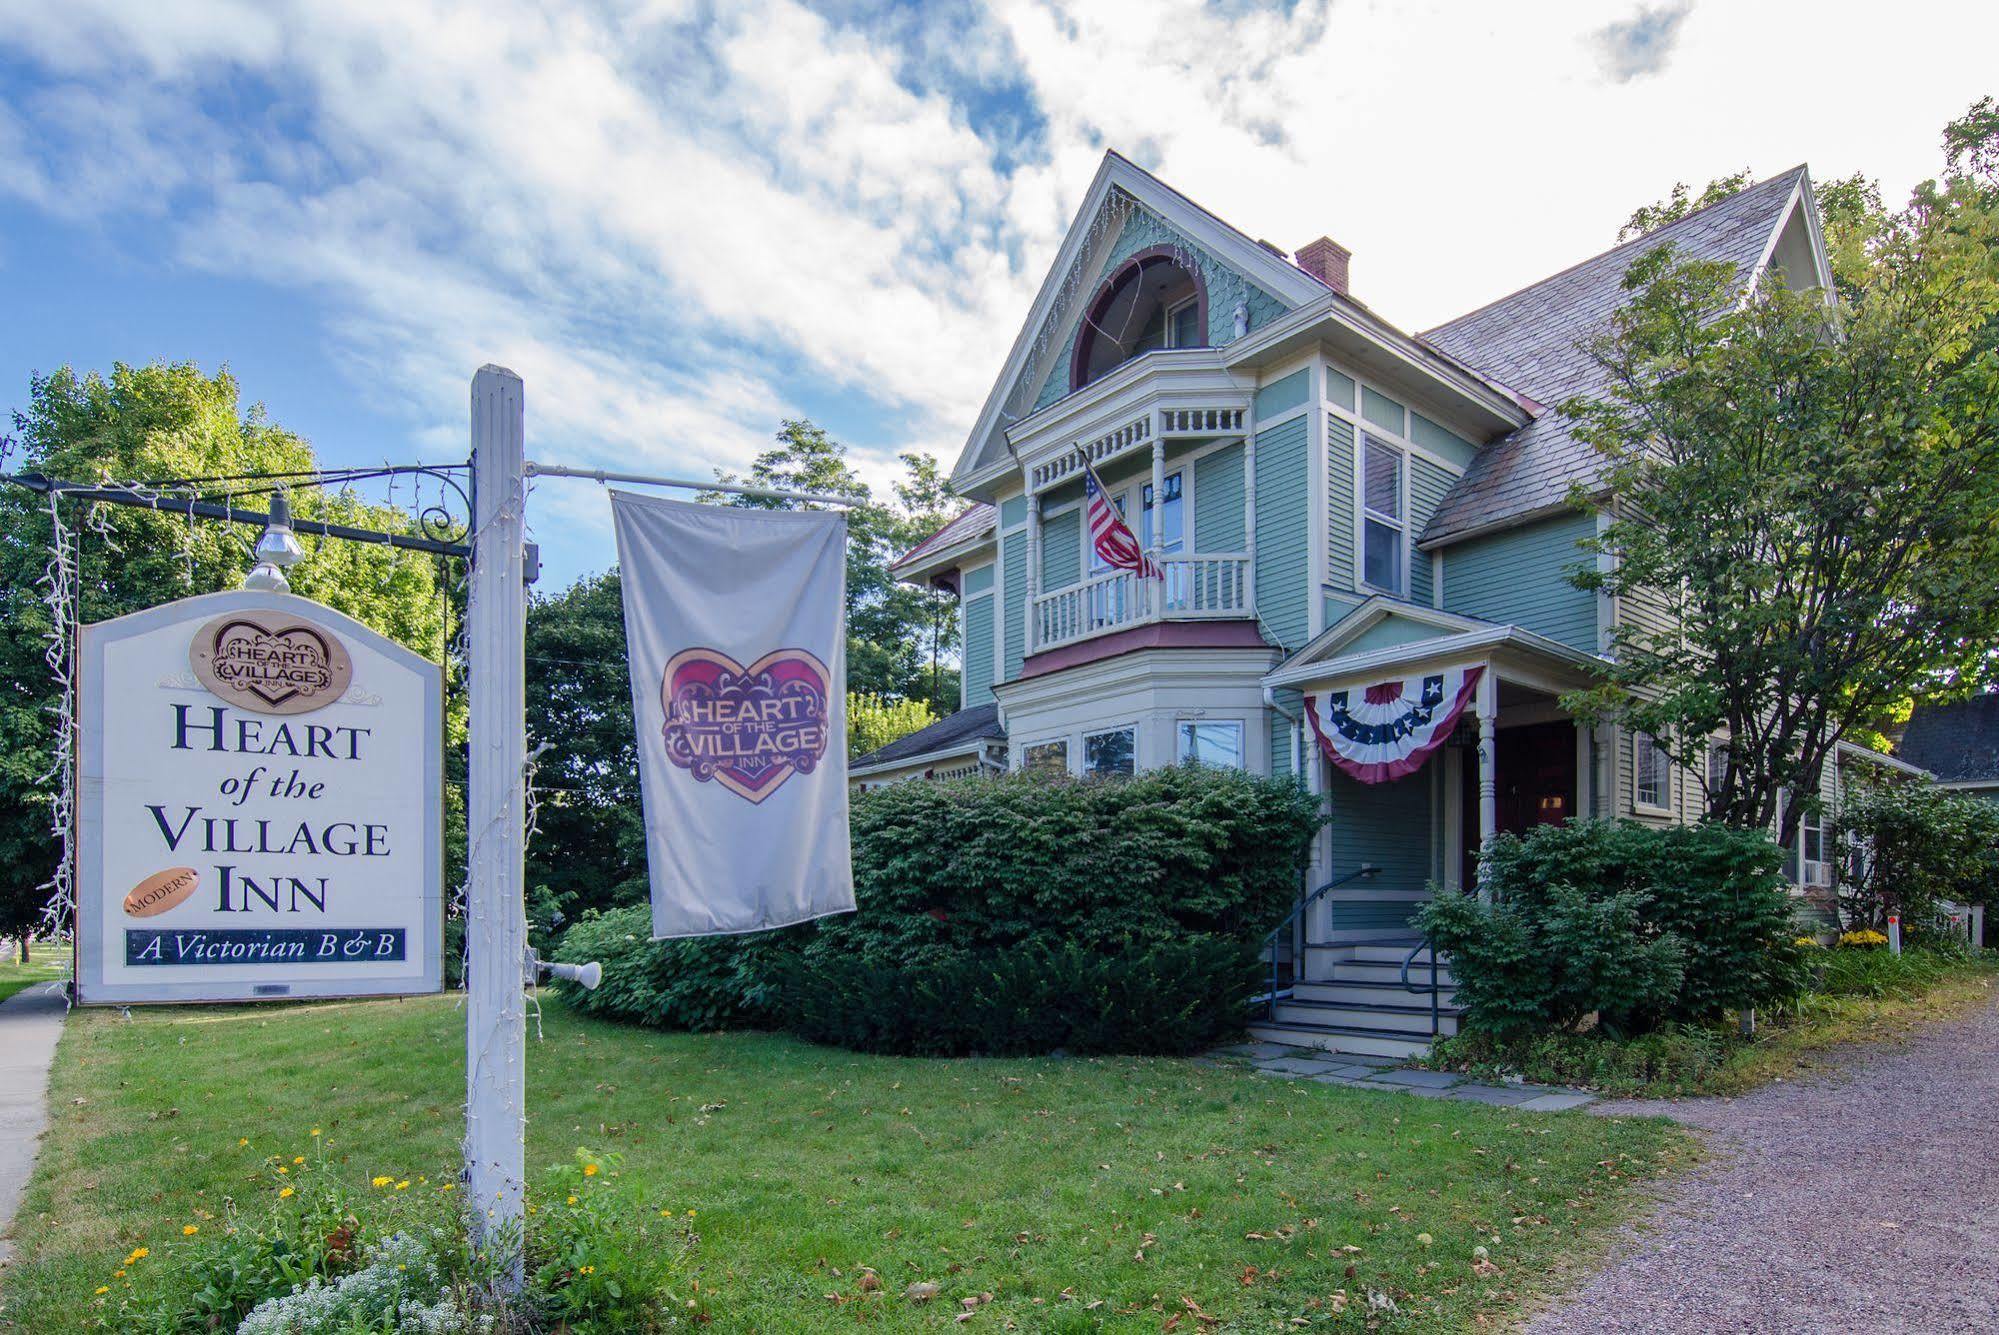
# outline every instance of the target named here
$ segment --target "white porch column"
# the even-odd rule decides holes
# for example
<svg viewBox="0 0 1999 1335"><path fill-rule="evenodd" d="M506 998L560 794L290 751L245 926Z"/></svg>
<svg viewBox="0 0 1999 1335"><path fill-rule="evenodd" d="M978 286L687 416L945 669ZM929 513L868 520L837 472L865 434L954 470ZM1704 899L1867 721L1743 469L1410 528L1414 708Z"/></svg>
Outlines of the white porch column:
<svg viewBox="0 0 1999 1335"><path fill-rule="evenodd" d="M1478 872L1479 893L1482 899L1489 899L1490 895L1482 856L1497 832L1496 745L1497 679L1489 663L1476 689L1475 707L1478 725L1478 775L1480 850L1481 860Z"/></svg>
<svg viewBox="0 0 1999 1335"><path fill-rule="evenodd" d="M1163 533L1165 450L1163 439L1155 433L1151 448L1151 490L1153 499L1149 538L1150 560L1163 571ZM1163 615L1166 602L1164 580L1156 580L1147 582L1157 586L1153 592L1155 614Z"/></svg>
<svg viewBox="0 0 1999 1335"><path fill-rule="evenodd" d="M1039 493L1031 492L1027 496L1027 537L1028 543L1025 598L1024 603L1024 653L1031 655L1036 651L1038 633L1036 599L1041 587L1041 571L1042 549Z"/></svg>
<svg viewBox="0 0 1999 1335"><path fill-rule="evenodd" d="M1256 606L1256 591L1255 578L1257 494L1256 475L1256 438L1253 432L1244 437L1244 520L1245 548L1248 558L1245 574L1244 601L1246 611L1253 611Z"/></svg>

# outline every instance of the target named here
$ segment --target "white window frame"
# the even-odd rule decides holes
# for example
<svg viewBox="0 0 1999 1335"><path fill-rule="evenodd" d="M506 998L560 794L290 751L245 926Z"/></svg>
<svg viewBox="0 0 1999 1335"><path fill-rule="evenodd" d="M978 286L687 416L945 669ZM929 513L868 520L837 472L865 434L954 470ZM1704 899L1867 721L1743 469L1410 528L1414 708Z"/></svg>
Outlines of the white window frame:
<svg viewBox="0 0 1999 1335"><path fill-rule="evenodd" d="M1198 292L1166 307L1165 316L1166 348L1177 348L1183 346L1196 347L1205 345L1204 343L1181 345L1174 341L1175 318L1183 310L1191 306L1195 308L1198 314L1199 298ZM1205 340L1206 331L1202 330L1199 335Z"/></svg>
<svg viewBox="0 0 1999 1335"><path fill-rule="evenodd" d="M1390 435L1364 423L1357 432L1355 455L1355 499L1357 515L1355 530L1355 576L1359 588L1406 599L1410 576L1409 505L1410 450ZM1396 500L1399 516L1390 516L1369 507L1366 496L1367 458L1370 445L1392 453L1397 461ZM1367 579L1367 526L1371 522L1393 529L1397 535L1396 584L1391 587Z"/></svg>
<svg viewBox="0 0 1999 1335"><path fill-rule="evenodd" d="M1645 814L1669 816L1673 814L1672 772L1674 767L1670 758L1651 733L1632 729L1632 802L1634 811ZM1648 801L1643 795L1644 786L1642 764L1648 751L1659 766L1657 802Z"/></svg>
<svg viewBox="0 0 1999 1335"><path fill-rule="evenodd" d="M1130 775L1135 776L1141 769L1139 750L1140 730L1134 720L1081 731L1075 754L1075 763L1073 772L1078 778L1105 777L1096 775L1089 769L1087 751L1091 739L1118 733L1129 733L1131 740L1131 766Z"/></svg>
<svg viewBox="0 0 1999 1335"><path fill-rule="evenodd" d="M1821 889L1832 885L1831 862L1827 856L1828 850L1825 813L1807 802L1800 811L1798 838L1798 883L1801 888ZM1815 860L1807 856L1808 836L1816 836L1819 855Z"/></svg>
<svg viewBox="0 0 1999 1335"><path fill-rule="evenodd" d="M1174 720L1174 755L1176 764L1187 764L1190 760L1184 746L1183 729L1208 727L1233 729L1236 736L1236 750L1241 762L1233 767L1216 767L1247 770L1249 762L1247 749L1248 731L1243 719L1229 718L1181 717Z"/></svg>

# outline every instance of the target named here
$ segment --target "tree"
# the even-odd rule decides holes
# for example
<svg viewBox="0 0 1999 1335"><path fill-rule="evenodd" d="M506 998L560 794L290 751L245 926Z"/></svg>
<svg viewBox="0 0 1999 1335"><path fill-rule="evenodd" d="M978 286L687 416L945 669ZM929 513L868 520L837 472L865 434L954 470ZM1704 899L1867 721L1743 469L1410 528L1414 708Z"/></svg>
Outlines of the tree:
<svg viewBox="0 0 1999 1335"><path fill-rule="evenodd" d="M1999 637L1999 355L1999 217L1993 181L1955 167L1892 214L1868 210L1864 192L1848 192L1839 243L1842 274L1833 292L1794 292L1770 277L1744 300L1731 265L1681 260L1664 246L1634 261L1625 280L1630 302L1587 349L1607 378L1606 391L1561 405L1579 435L1603 453L1610 524L1593 545L1614 559L1573 576L1578 585L1657 605L1667 621L1620 626L1600 687L1568 698L1583 719L1615 718L1657 736L1674 760L1704 777L1710 737L1726 732L1725 760L1707 794L1708 814L1737 825L1766 828L1782 814L1780 839L1793 839L1805 804L1780 804L1780 792L1813 793L1837 742L1891 714L1911 692L1969 690L1994 674L1990 648Z"/></svg>
<svg viewBox="0 0 1999 1335"><path fill-rule="evenodd" d="M312 470L316 465L308 442L269 421L261 406L241 407L238 384L225 369L211 377L188 363L118 366L108 376L65 369L31 380L28 407L15 416L19 470L67 480L156 480ZM40 585L49 555L51 525L47 499L18 487L0 487L0 932L25 931L39 922L57 855L50 828L49 766L55 739L56 684L44 660L51 624ZM64 521L77 530L82 619L94 622L181 597L238 587L249 566L247 529L125 507L67 502ZM433 561L420 555L305 535L306 559L291 573L295 591L327 603L434 659L442 656L446 610ZM294 498L298 514L391 531L409 531L409 516L348 494L299 491Z"/></svg>
<svg viewBox="0 0 1999 1335"><path fill-rule="evenodd" d="M847 582L848 684L852 690L927 701L942 713L957 708L957 671L945 672L941 658L956 651L956 619L950 594L899 583L889 571L891 561L947 520L948 492L932 457L911 453L900 456L910 475L895 487L899 506L880 504L849 462L846 447L808 420L785 419L776 435L777 445L757 456L748 473L749 484L849 498ZM796 501L716 493L703 498L743 507L791 510L814 507ZM718 480L734 483L744 479L722 472Z"/></svg>
<svg viewBox="0 0 1999 1335"><path fill-rule="evenodd" d="M1684 182L1675 182L1667 199L1635 209L1616 236L1619 244L1651 233L1694 212L1719 202L1740 191L1751 180L1751 172L1746 169L1711 180L1698 196L1690 196L1690 187Z"/></svg>
<svg viewBox="0 0 1999 1335"><path fill-rule="evenodd" d="M916 700L893 700L869 693L849 692L847 699L847 751L849 760L872 752L937 721L937 716L924 701Z"/></svg>

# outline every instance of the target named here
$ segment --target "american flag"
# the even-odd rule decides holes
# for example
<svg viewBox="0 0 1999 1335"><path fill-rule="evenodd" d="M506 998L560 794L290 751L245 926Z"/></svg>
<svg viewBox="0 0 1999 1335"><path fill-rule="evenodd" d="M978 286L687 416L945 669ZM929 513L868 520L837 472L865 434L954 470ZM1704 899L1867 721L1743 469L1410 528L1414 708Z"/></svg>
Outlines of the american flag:
<svg viewBox="0 0 1999 1335"><path fill-rule="evenodd" d="M1147 556L1138 540L1106 493L1094 469L1086 459L1084 463L1088 523L1092 545L1099 558L1111 568L1127 570L1146 578L1163 578L1163 570Z"/></svg>

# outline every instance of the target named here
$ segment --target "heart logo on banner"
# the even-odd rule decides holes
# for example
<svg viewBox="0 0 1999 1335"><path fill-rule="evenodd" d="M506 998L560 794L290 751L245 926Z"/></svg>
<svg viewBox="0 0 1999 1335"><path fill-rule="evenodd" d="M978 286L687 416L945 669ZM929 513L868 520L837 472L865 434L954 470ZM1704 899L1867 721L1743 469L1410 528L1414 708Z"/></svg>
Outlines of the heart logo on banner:
<svg viewBox="0 0 1999 1335"><path fill-rule="evenodd" d="M675 654L662 672L661 695L665 716L663 735L667 758L702 782L713 781L753 803L762 803L795 773L811 774L824 758L829 736L829 671L815 656L790 647L770 652L746 667L727 654L708 648L694 648Z"/></svg>

